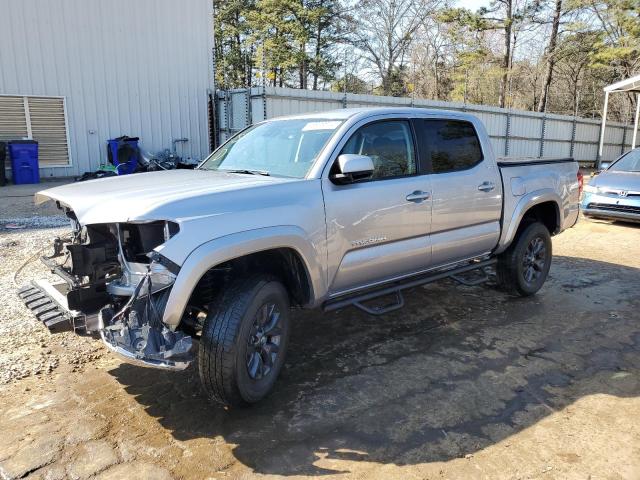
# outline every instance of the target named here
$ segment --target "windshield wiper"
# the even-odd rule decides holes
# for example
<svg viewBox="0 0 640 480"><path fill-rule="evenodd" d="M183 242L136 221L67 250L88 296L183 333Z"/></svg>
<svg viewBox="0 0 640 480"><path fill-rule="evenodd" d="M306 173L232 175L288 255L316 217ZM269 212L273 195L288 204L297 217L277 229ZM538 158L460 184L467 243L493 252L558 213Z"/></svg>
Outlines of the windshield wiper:
<svg viewBox="0 0 640 480"><path fill-rule="evenodd" d="M255 175L270 176L270 173L267 171L258 170L240 169L218 169L221 171L229 173L248 174Z"/></svg>

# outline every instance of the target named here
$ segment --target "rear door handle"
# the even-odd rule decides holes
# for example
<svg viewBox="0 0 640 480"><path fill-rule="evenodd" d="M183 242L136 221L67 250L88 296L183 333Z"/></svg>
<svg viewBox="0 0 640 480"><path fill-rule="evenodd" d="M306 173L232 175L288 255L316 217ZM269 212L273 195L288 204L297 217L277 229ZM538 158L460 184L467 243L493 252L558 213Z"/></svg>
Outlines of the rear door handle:
<svg viewBox="0 0 640 480"><path fill-rule="evenodd" d="M487 181L484 182L478 186L478 190L486 192L490 192L490 191L494 190L495 186L494 183Z"/></svg>
<svg viewBox="0 0 640 480"><path fill-rule="evenodd" d="M410 202L419 203L430 198L430 194L431 193L417 190L406 196L406 200Z"/></svg>

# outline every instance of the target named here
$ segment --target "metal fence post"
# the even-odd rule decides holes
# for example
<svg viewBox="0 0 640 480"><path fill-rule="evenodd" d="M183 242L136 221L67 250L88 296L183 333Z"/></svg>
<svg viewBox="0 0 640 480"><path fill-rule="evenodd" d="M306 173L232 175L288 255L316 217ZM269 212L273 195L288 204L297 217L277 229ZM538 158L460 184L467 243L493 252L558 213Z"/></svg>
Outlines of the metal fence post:
<svg viewBox="0 0 640 480"><path fill-rule="evenodd" d="M267 104L266 87L263 87L262 90L262 95L261 95L263 111L263 120L267 120Z"/></svg>
<svg viewBox="0 0 640 480"><path fill-rule="evenodd" d="M510 111L507 111L506 116L505 142L504 151L504 155L507 156L509 155L509 145L510 141L511 125L511 115Z"/></svg>
<svg viewBox="0 0 640 480"><path fill-rule="evenodd" d="M544 146L546 131L546 122L547 118L545 113L542 119L541 131L540 135L539 156L541 159L544 155Z"/></svg>
<svg viewBox="0 0 640 480"><path fill-rule="evenodd" d="M231 120L232 116L230 112L231 109L230 94L229 90L224 90L225 110L225 131L226 135L225 142L231 135Z"/></svg>
<svg viewBox="0 0 640 480"><path fill-rule="evenodd" d="M263 120L267 120L267 109L266 86L266 66L265 51L264 42L262 45L262 71L261 75L262 79L262 93L263 115Z"/></svg>
<svg viewBox="0 0 640 480"><path fill-rule="evenodd" d="M625 124L623 127L623 134L621 146L620 155L621 155L624 153L626 144L627 131L627 127Z"/></svg>
<svg viewBox="0 0 640 480"><path fill-rule="evenodd" d="M252 114L251 109L252 111L251 100L251 89L247 88L245 92L245 123L244 127L246 127L252 124Z"/></svg>
<svg viewBox="0 0 640 480"><path fill-rule="evenodd" d="M570 157L574 158L574 152L576 136L577 126L577 120L575 116L574 117L572 121L572 131L570 143Z"/></svg>
<svg viewBox="0 0 640 480"><path fill-rule="evenodd" d="M343 87L343 91L342 108L347 108L347 51L345 48L344 55L344 68Z"/></svg>

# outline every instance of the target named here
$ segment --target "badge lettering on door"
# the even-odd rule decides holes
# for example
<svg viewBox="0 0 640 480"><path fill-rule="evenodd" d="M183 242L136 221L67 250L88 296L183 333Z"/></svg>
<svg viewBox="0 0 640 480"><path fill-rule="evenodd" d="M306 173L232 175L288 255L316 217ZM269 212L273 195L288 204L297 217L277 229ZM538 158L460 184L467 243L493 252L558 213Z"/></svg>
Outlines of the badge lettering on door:
<svg viewBox="0 0 640 480"><path fill-rule="evenodd" d="M387 236L380 236L378 237L373 237L365 239L352 241L351 243L353 247L359 247L373 244L383 242L387 240Z"/></svg>

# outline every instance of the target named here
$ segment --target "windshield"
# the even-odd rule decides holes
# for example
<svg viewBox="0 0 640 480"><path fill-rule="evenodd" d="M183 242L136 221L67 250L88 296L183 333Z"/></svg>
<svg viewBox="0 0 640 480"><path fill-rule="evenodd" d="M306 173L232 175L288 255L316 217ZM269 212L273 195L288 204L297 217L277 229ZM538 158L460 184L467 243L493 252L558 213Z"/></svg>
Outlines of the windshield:
<svg viewBox="0 0 640 480"><path fill-rule="evenodd" d="M633 150L629 152L619 159L619 160L609 167L608 171L617 171L636 172L640 172L640 148Z"/></svg>
<svg viewBox="0 0 640 480"><path fill-rule="evenodd" d="M260 124L243 131L210 155L199 168L212 170L231 171L238 173L250 173L301 178L305 176L327 141L343 121L338 120L293 119L291 120L276 120Z"/></svg>

